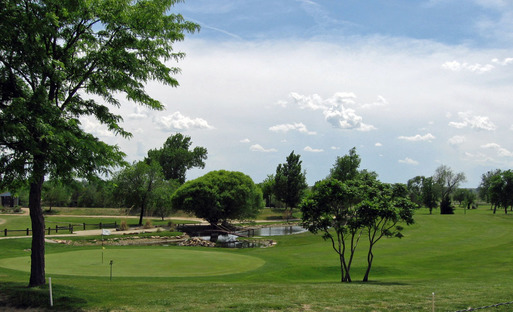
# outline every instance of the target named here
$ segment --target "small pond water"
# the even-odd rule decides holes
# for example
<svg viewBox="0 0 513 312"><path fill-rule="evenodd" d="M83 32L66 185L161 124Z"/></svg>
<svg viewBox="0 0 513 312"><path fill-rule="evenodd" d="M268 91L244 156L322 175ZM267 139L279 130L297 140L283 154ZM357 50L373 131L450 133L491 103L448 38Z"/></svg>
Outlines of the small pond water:
<svg viewBox="0 0 513 312"><path fill-rule="evenodd" d="M256 229L255 228L253 237L260 237L277 236L297 234L302 233L307 231L306 229L300 226L295 225L293 226L286 226L268 227ZM228 234L226 235L219 235L218 238L217 243L223 247L234 248L245 248L258 247L258 243L251 242L245 241L238 241L236 235ZM200 236L201 239L206 240L210 240L211 236ZM239 231L243 235L247 235L248 231ZM253 234L253 230L249 231Z"/></svg>

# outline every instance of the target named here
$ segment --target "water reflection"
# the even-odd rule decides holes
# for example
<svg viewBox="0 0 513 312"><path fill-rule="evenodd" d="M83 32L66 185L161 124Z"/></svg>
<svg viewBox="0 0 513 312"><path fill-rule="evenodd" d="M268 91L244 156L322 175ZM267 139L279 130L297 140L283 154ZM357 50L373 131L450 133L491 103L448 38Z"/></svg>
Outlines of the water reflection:
<svg viewBox="0 0 513 312"><path fill-rule="evenodd" d="M268 227L257 229L255 229L254 235L257 236L275 236L288 235L302 233L307 231L306 229L300 226L294 225L292 226L286 226Z"/></svg>

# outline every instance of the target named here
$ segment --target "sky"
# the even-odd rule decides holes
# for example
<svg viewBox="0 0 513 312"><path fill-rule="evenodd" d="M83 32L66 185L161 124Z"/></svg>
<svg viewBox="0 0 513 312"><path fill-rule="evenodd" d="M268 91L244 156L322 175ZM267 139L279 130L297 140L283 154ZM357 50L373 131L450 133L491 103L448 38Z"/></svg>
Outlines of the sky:
<svg viewBox="0 0 513 312"><path fill-rule="evenodd" d="M185 59L168 65L180 68L179 87L173 88L150 81L146 90L167 107L165 111L151 111L122 99L121 109L112 109L124 117L123 127L134 134L130 140L112 135L95 120L82 120L83 127L108 143L119 145L130 161L143 160L149 149L160 148L168 137L178 132L191 137L194 146L202 146L209 150L205 168L189 170L186 178L193 179L213 170L241 171L260 184L292 152L300 155L309 185L326 177L339 155L344 157L353 146L362 159L360 169L375 171L382 182L403 183L418 175L431 176L440 165L447 165L455 172L464 172L467 178L462 187L478 187L482 174L492 169L513 169L513 0L316 0L187 0L174 6L172 11L201 26L200 32L186 35L185 41L174 44L174 50L186 53Z"/></svg>

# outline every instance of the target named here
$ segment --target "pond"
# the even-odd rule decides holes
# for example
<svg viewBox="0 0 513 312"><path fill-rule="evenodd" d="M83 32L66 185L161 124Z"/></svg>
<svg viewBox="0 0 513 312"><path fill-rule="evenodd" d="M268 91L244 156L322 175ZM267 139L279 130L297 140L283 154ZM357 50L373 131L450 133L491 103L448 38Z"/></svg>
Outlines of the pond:
<svg viewBox="0 0 513 312"><path fill-rule="evenodd" d="M251 236L260 237L277 236L297 234L302 233L307 231L306 229L300 226L295 225L291 226L284 226L268 227L260 228L248 231L248 230L237 232L244 236L251 232ZM219 235L217 241L218 245L223 247L234 248L245 248L258 247L258 243L245 241L244 240L240 241L237 240L237 235L228 234L224 235ZM211 236L200 236L200 238L207 241L211 239Z"/></svg>

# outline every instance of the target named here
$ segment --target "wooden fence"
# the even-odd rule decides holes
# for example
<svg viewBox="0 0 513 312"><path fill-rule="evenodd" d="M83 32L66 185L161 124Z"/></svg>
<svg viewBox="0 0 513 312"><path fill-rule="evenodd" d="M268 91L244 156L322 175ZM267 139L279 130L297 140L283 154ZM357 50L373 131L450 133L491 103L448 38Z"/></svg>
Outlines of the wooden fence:
<svg viewBox="0 0 513 312"><path fill-rule="evenodd" d="M61 231L67 231L71 234L73 234L77 227L82 230L90 229L117 228L117 222L111 223L105 223L99 222L101 223L89 224L84 223L78 224L69 224L66 226L61 226L57 225L54 227L48 227L45 231L47 235L51 235L53 231L56 235ZM32 230L29 228L21 230L10 230L6 228L3 230L4 236L8 236L9 233L23 233L27 236L31 234Z"/></svg>

